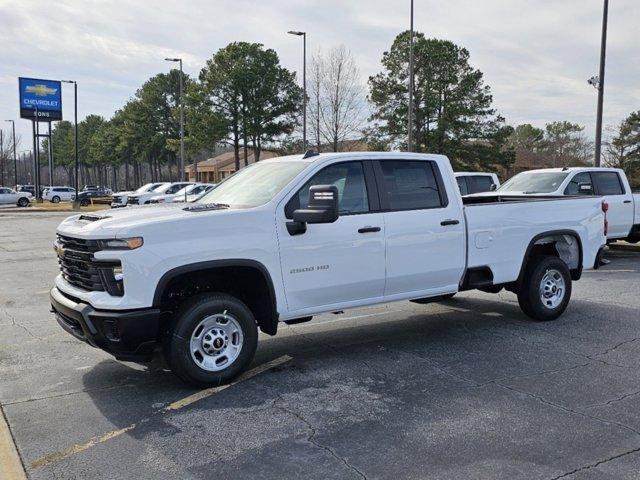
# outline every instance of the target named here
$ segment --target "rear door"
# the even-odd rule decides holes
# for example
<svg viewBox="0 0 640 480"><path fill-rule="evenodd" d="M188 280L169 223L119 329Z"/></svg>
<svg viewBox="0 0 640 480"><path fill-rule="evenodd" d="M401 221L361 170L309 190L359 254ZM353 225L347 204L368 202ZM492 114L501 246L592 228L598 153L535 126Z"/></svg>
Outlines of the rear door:
<svg viewBox="0 0 640 480"><path fill-rule="evenodd" d="M465 244L464 221L460 205L453 196L458 194L451 189L448 193L437 162L430 160L382 160L375 163L375 170L386 232L386 263L387 269L385 291L385 297L402 296L414 292L418 295L434 295L456 291L465 266Z"/></svg>
<svg viewBox="0 0 640 480"><path fill-rule="evenodd" d="M628 236L632 227L634 212L633 198L631 192L626 190L618 172L610 170L594 171L591 174L595 181L596 193L603 196L609 205L609 209L607 213L609 228L608 238L624 238Z"/></svg>
<svg viewBox="0 0 640 480"><path fill-rule="evenodd" d="M385 244L383 215L379 210L379 202L370 161L347 161L327 165L317 172L281 206L277 208L276 218L283 279L289 311L311 310L330 305L337 308L383 296L385 277ZM308 224L306 232L298 235L290 235L285 225L294 210L308 206L309 188L314 185L334 185L338 188L340 216L333 224Z"/></svg>

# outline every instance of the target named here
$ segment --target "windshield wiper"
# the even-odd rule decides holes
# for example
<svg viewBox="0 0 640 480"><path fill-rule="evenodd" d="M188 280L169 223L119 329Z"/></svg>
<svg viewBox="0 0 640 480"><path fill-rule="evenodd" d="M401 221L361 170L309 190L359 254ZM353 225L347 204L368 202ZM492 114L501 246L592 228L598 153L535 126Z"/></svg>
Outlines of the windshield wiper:
<svg viewBox="0 0 640 480"><path fill-rule="evenodd" d="M226 209L230 208L230 205L222 203L204 203L202 204L198 203L194 203L182 209L185 211L206 211L211 210Z"/></svg>

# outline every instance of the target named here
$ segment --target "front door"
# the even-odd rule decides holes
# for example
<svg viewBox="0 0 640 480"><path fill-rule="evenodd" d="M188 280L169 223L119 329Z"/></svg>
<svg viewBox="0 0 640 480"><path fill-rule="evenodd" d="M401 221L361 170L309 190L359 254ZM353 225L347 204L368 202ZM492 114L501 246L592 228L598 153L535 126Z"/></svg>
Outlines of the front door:
<svg viewBox="0 0 640 480"><path fill-rule="evenodd" d="M385 276L385 231L382 213L377 212L377 193L369 191L374 177L369 163L357 161L336 163L323 167L289 199L279 206L276 216L283 280L289 312L321 310L325 307L329 310L383 296ZM327 224L309 224L304 234L290 235L285 225L294 210L308 205L309 188L314 185L334 185L338 188L340 216L336 222Z"/></svg>

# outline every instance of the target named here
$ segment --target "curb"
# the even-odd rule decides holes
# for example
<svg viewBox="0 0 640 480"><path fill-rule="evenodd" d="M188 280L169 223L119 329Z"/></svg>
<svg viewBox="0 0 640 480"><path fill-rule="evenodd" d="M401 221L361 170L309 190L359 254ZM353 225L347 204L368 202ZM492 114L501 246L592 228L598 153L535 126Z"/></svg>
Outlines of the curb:
<svg viewBox="0 0 640 480"><path fill-rule="evenodd" d="M0 406L0 478L14 480L26 480L27 478L24 468L16 447L2 408Z"/></svg>

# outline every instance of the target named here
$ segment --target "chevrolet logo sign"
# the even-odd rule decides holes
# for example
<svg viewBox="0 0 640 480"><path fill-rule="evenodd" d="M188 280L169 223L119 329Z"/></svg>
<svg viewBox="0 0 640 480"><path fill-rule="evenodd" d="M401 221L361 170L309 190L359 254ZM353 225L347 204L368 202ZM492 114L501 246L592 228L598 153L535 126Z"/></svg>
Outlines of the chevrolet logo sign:
<svg viewBox="0 0 640 480"><path fill-rule="evenodd" d="M63 246L58 243L54 243L53 248L59 258L64 258L65 254L65 250Z"/></svg>
<svg viewBox="0 0 640 480"><path fill-rule="evenodd" d="M38 84L34 85L26 86L26 92L35 94L37 96L43 96L52 95L56 93L58 89L48 87L43 84Z"/></svg>

